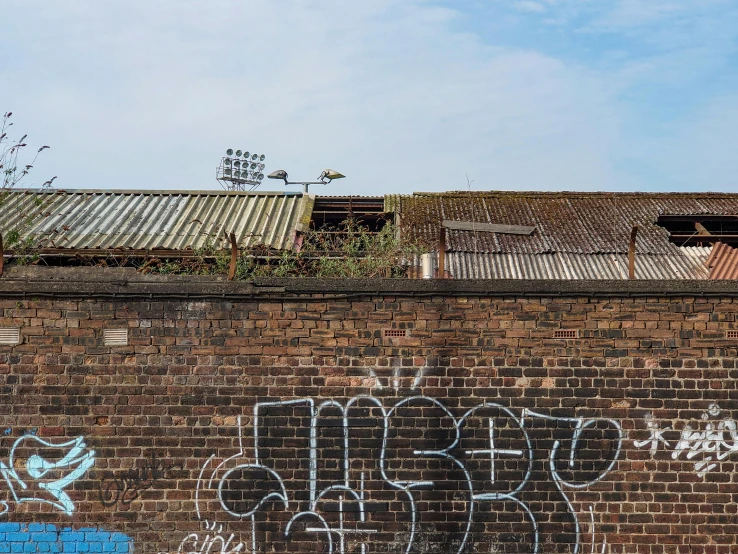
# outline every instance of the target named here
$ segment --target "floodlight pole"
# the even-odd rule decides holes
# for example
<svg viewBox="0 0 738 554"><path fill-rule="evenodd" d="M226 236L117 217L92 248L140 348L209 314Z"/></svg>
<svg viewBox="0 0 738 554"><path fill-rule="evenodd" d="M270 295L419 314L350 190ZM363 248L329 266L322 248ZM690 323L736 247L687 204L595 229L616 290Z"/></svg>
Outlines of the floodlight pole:
<svg viewBox="0 0 738 554"><path fill-rule="evenodd" d="M285 185L302 185L304 194L307 194L309 189L309 185L324 185L329 183L327 182L322 181L306 182L291 182L285 181Z"/></svg>
<svg viewBox="0 0 738 554"><path fill-rule="evenodd" d="M216 169L216 179L227 191L245 191L246 185L250 186L252 191L259 186L265 176L261 172L264 168L265 155L261 155L247 151L228 149L220 164Z"/></svg>
<svg viewBox="0 0 738 554"><path fill-rule="evenodd" d="M284 181L285 185L303 185L303 194L308 194L309 189L309 185L325 185L330 183L335 179L345 178L342 174L333 170L327 169L320 174L317 181L298 181L292 182L288 181L288 175L286 171L282 170L278 170L268 175L267 177L273 179L279 179Z"/></svg>

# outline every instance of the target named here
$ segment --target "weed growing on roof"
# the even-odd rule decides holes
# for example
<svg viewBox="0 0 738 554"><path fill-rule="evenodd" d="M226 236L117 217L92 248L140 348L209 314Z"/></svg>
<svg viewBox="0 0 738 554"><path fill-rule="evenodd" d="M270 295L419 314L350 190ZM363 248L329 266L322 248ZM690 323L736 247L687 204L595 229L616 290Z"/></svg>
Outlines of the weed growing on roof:
<svg viewBox="0 0 738 554"><path fill-rule="evenodd" d="M230 261L230 255L223 250L218 249L210 236L202 247L194 249L191 256L180 258L170 258L166 259L152 258L145 260L131 260L130 265L137 267L138 271L144 274L150 273L194 275L215 275L227 273Z"/></svg>
<svg viewBox="0 0 738 554"><path fill-rule="evenodd" d="M308 231L299 237L297 248L280 252L259 244L240 251L236 263L235 279L240 280L274 277L283 278L316 277L321 278L407 278L407 269L424 249L402 237L395 225L387 222L379 232L373 232L366 226L354 220L347 220L339 226ZM212 237L200 248L193 250L189 256L168 258L129 256L122 252L111 251L104 255L76 254L72 264L67 261L64 265L111 267L133 267L143 274L153 273L165 275L201 275L224 276L229 275L231 252L227 242L217 243ZM12 249L14 257L11 263L21 265L43 262L54 264L54 259L39 259L36 238L13 229L6 235L6 251Z"/></svg>
<svg viewBox="0 0 738 554"><path fill-rule="evenodd" d="M369 228L353 220L347 220L340 227L309 231L303 234L299 249L284 251L270 250L262 245L241 251L236 263L236 279L241 280L269 277L318 277L353 278L405 277L408 261L422 252L419 248L401 239L396 226L388 223L378 232L370 232ZM151 261L142 271L166 274L227 275L230 265L230 250L217 249L211 242L205 247L199 250L190 258Z"/></svg>
<svg viewBox="0 0 738 554"><path fill-rule="evenodd" d="M12 112L6 112L0 123L0 190L5 192L19 185L29 174L34 164L41 152L51 147L43 146L38 149L32 159L23 162L21 157L28 145L25 141L28 135L23 135L19 140L9 138L10 127L14 126L11 120ZM51 187L53 182L57 178L56 176L42 184L44 188Z"/></svg>
<svg viewBox="0 0 738 554"><path fill-rule="evenodd" d="M347 220L337 229L333 228L309 231L304 235L301 248L296 252L284 252L274 260L267 260L267 264L251 264L256 276L292 277L374 278L381 277L405 277L408 260L418 253L417 248L401 239L395 226L388 223L378 232L370 232L368 228L353 220Z"/></svg>
<svg viewBox="0 0 738 554"><path fill-rule="evenodd" d="M36 240L34 236L28 236L21 240L20 233L16 230L11 230L9 233L4 245L4 249L12 250L13 256L9 261L11 265L17 265L21 266L34 264L40 261L39 251Z"/></svg>
<svg viewBox="0 0 738 554"><path fill-rule="evenodd" d="M5 217L0 220L0 248L5 256L5 249L12 250L10 262L23 265L39 261L35 238L27 233L37 211L41 211L46 201L39 195L31 193L30 202L26 195L11 195L13 189L22 184L29 175L41 152L51 147L45 145L38 148L32 156L24 156L29 145L25 142L27 134L16 140L10 137L12 112L5 112L0 123L0 205ZM41 184L41 188L51 188L56 176Z"/></svg>

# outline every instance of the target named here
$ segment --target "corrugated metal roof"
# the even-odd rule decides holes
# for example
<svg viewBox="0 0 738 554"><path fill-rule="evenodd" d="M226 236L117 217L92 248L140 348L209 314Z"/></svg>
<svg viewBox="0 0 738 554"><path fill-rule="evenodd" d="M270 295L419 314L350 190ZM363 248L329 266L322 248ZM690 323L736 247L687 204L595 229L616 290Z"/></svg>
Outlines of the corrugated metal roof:
<svg viewBox="0 0 738 554"><path fill-rule="evenodd" d="M628 254L581 254L559 253L538 254L516 253L479 253L451 252L446 254L446 269L455 279L560 279L567 280L590 279L628 279ZM703 263L704 259L697 259L686 254L681 256L649 255L636 255L635 273L636 279L708 279L708 272Z"/></svg>
<svg viewBox="0 0 738 554"><path fill-rule="evenodd" d="M103 250L186 250L202 248L210 244L222 246L224 232L234 232L240 247L250 247L259 244L278 249L289 249L293 247L296 231L309 220L313 197L300 194L214 191L186 191L16 190L8 192L0 207L0 232L7 236L8 230L21 227L22 238L32 237L38 246L46 249Z"/></svg>
<svg viewBox="0 0 738 554"><path fill-rule="evenodd" d="M350 200L350 199L371 201L372 202L376 201L381 202L384 200L384 196L366 195L320 195L318 198L321 200L325 200L329 201L336 200Z"/></svg>
<svg viewBox="0 0 738 554"><path fill-rule="evenodd" d="M609 193L474 191L475 192L417 193L410 195L388 195L385 199L385 211L398 213L404 230L410 240L432 243L437 242L442 220L534 226L537 230L530 236L509 235L497 233L449 230L446 235L448 251L462 252L538 254L550 253L589 254L615 254L627 252L632 225L639 225L636 248L639 254L674 256L680 248L669 241L669 232L655 223L659 215L682 215L705 214L738 215L738 194L704 193Z"/></svg>
<svg viewBox="0 0 738 554"><path fill-rule="evenodd" d="M732 247L727 244L720 242L716 242L712 248L712 251L704 264L710 269L709 275L710 279L729 279L733 280L738 279L738 249Z"/></svg>
<svg viewBox="0 0 738 554"><path fill-rule="evenodd" d="M702 266L706 266L706 262L712 250L712 246L685 246L679 248L682 254L686 255L693 260L695 264L701 264Z"/></svg>

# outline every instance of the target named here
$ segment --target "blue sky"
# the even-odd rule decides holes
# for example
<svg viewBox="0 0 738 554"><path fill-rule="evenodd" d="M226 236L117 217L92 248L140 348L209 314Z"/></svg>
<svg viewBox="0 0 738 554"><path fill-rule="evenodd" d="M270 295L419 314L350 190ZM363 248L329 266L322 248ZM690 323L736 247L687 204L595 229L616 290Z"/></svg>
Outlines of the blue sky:
<svg viewBox="0 0 738 554"><path fill-rule="evenodd" d="M0 112L14 111L15 131L28 134L30 146L49 145L27 184L38 184L56 174L58 188L217 189L214 168L228 146L267 154L267 172L285 168L293 179L314 179L325 168L337 169L348 178L310 190L319 194L362 194L473 189L659 191L738 191L738 2L731 0L315 0L0 0ZM285 190L279 181L265 181L262 190Z"/></svg>

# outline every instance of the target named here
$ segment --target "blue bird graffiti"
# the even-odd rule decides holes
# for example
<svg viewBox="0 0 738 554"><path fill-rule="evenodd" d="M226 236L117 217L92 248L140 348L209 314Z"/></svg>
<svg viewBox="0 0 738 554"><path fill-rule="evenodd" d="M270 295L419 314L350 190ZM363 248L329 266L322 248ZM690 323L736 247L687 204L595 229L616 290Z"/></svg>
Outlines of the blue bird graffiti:
<svg viewBox="0 0 738 554"><path fill-rule="evenodd" d="M88 448L82 436L70 441L55 444L44 440L32 434L26 434L17 439L11 447L7 465L0 460L0 474L5 480L16 502L40 502L49 504L69 516L75 511L75 505L64 489L81 477L95 462L95 451ZM61 451L60 458L49 459L34 453L24 460L18 456L18 449L34 448L57 449ZM44 490L53 500L42 498L35 495ZM8 512L8 503L3 500L0 504L4 510L0 513ZM35 484L40 491L30 488L30 484ZM18 470L25 474L22 478Z"/></svg>

